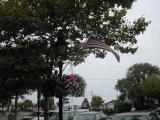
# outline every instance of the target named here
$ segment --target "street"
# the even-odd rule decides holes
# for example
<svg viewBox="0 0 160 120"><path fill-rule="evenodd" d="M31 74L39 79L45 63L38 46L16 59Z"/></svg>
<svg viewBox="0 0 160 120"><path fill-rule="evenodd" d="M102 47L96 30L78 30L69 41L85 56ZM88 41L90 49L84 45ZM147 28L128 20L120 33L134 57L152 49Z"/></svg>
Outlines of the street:
<svg viewBox="0 0 160 120"><path fill-rule="evenodd" d="M17 120L20 120L25 117L29 115L31 113L27 112L18 112L17 115ZM0 115L0 120L8 120L8 114L7 112L4 116L1 112Z"/></svg>

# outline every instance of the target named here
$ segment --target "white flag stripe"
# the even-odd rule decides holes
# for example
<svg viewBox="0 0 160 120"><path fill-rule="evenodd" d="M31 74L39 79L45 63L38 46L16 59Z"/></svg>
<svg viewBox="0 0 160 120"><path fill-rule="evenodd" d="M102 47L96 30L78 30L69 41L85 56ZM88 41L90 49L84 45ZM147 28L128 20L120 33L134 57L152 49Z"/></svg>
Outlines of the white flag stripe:
<svg viewBox="0 0 160 120"><path fill-rule="evenodd" d="M118 53L115 52L112 48L105 44L106 43L100 42L100 40L99 39L92 36L92 37L89 38L85 44L84 42L84 46L83 44L82 49L93 48L97 48L109 51L109 52L113 52L112 53L116 58L119 63L120 61L120 55L119 57Z"/></svg>

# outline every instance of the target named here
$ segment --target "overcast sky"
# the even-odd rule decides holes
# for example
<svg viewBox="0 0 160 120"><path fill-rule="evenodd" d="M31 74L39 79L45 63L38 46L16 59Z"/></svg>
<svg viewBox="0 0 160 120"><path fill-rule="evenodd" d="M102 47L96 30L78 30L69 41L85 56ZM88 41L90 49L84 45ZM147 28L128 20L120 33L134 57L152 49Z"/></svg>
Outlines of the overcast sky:
<svg viewBox="0 0 160 120"><path fill-rule="evenodd" d="M68 67L65 72L70 74L71 72L78 74L83 77L84 77L87 83L87 87L85 97L89 99L90 102L92 95L93 92L93 95L100 95L106 103L116 98L119 93L114 89L118 79L125 77L127 69L132 65L136 63L143 63L147 62L151 64L156 65L160 68L160 56L159 52L160 52L159 48L160 42L160 5L160 0L137 0L133 5L132 9L128 11L128 13L127 17L129 20L133 20L143 16L152 23L148 26L146 31L142 34L137 37L138 41L138 45L139 49L138 50L134 55L128 54L120 54L120 59L121 57L120 63L117 62L114 56L110 53L103 59L98 59L91 55L86 59L86 62L81 64L76 67L74 67L72 72ZM80 105L83 99L84 98L72 98L72 102L74 102L74 104L78 104ZM35 101L36 103L36 94L31 95L33 96L29 96L26 98L32 99L34 103Z"/></svg>

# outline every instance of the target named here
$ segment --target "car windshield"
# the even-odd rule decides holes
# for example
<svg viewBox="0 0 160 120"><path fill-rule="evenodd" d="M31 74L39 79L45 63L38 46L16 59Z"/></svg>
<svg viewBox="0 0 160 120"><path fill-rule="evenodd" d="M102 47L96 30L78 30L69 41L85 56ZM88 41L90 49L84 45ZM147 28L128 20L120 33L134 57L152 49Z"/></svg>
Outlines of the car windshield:
<svg viewBox="0 0 160 120"><path fill-rule="evenodd" d="M94 120L94 115L90 114L77 114L74 118L73 120Z"/></svg>
<svg viewBox="0 0 160 120"><path fill-rule="evenodd" d="M147 120L147 116L145 115L127 115L125 116L116 116L111 119L113 120Z"/></svg>

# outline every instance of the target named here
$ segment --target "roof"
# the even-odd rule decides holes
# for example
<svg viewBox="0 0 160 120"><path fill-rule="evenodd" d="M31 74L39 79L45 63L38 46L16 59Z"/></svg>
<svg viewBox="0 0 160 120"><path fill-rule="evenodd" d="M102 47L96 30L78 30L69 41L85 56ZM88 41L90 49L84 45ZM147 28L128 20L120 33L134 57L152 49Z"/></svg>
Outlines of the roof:
<svg viewBox="0 0 160 120"><path fill-rule="evenodd" d="M138 111L136 112L127 112L114 115L117 116L123 116L126 115L124 116L129 115L147 115L152 112L144 111Z"/></svg>
<svg viewBox="0 0 160 120"><path fill-rule="evenodd" d="M80 114L99 114L101 112L83 112L81 113L77 113Z"/></svg>

